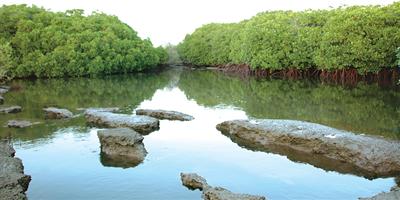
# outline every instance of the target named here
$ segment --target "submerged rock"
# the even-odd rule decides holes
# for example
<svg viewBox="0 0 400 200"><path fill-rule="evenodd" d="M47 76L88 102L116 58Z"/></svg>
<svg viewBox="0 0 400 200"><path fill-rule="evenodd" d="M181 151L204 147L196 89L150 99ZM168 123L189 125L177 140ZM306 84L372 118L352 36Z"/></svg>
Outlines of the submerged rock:
<svg viewBox="0 0 400 200"><path fill-rule="evenodd" d="M6 106L1 106L0 109L0 113L17 113L22 111L22 107L18 106L12 106L4 107Z"/></svg>
<svg viewBox="0 0 400 200"><path fill-rule="evenodd" d="M181 173L181 178L182 184L190 189L198 189L202 191L203 191L202 198L205 200L266 200L266 198L265 197L253 195L245 194L234 193L224 188L220 187L211 187L204 178L195 173Z"/></svg>
<svg viewBox="0 0 400 200"><path fill-rule="evenodd" d="M139 109L135 111L137 115L145 115L159 119L175 120L184 121L190 121L194 119L194 117L190 115L185 114L180 112L175 111L161 110L140 109Z"/></svg>
<svg viewBox="0 0 400 200"><path fill-rule="evenodd" d="M53 107L48 107L43 109L45 113L45 118L48 119L62 119L69 118L73 117L73 113L70 111L66 109L57 108Z"/></svg>
<svg viewBox="0 0 400 200"><path fill-rule="evenodd" d="M154 131L159 129L159 120L151 117L145 116L128 115L124 114L118 114L109 112L105 112L96 110L88 110L85 112L85 116L88 123L91 124L102 127L113 128L117 128L124 127L131 128L138 132L142 134L147 134Z"/></svg>
<svg viewBox="0 0 400 200"><path fill-rule="evenodd" d="M38 122L33 122L33 123L29 121L23 120L9 120L7 124L7 127L14 128L23 128L38 124L40 123Z"/></svg>
<svg viewBox="0 0 400 200"><path fill-rule="evenodd" d="M22 161L18 158L14 157L15 151L10 145L3 141L0 141L0 150L5 152L0 152L0 198L3 199L18 200L23 199L27 199L25 192L27 191L31 178L29 175L25 175L23 166Z"/></svg>
<svg viewBox="0 0 400 200"><path fill-rule="evenodd" d="M116 107L100 108L96 108L90 107L92 108L78 108L75 110L84 111L92 111L107 112L115 112L120 111L120 108Z"/></svg>
<svg viewBox="0 0 400 200"><path fill-rule="evenodd" d="M113 129L99 130L98 132L98 136L101 146L101 153L104 154L103 157L106 161L117 163L121 161L126 164L131 165L136 165L142 162L146 156L147 152L142 141L143 141L144 137L135 131L128 128L117 128Z"/></svg>
<svg viewBox="0 0 400 200"><path fill-rule="evenodd" d="M358 198L361 200L399 200L400 198L400 189L397 185L396 187L393 187L390 192L383 192L376 195L372 197L366 198Z"/></svg>
<svg viewBox="0 0 400 200"><path fill-rule="evenodd" d="M327 166L329 170L335 170L343 171L365 176L371 178L396 175L400 173L400 141L392 141L380 138L358 135L317 124L292 120L258 120L254 121L242 120L234 120L232 121L227 121L217 125L217 129L237 143L251 149L252 146L259 150L287 155L295 155L300 157L299 161L305 161L323 168Z"/></svg>

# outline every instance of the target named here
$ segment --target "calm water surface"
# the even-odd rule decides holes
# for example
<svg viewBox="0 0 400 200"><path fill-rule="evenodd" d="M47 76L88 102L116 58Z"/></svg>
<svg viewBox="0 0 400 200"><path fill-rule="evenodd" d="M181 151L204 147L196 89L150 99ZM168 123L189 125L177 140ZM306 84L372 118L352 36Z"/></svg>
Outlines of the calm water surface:
<svg viewBox="0 0 400 200"><path fill-rule="evenodd" d="M0 137L11 137L18 156L23 160L26 173L33 176L28 192L29 199L181 199L200 199L201 193L197 191L190 191L181 185L179 172L195 172L205 177L211 185L225 187L231 191L263 195L271 199L353 199L370 196L383 191L387 191L396 184L395 178L381 178L370 180L350 173L342 174L334 170L335 166L322 169L307 163L296 162L296 158L289 159L284 155L254 151L240 147L215 129L215 125L225 120L256 118L273 118L294 119L315 122L346 130L396 139L400 139L400 92L393 89L382 89L377 86L361 84L355 88L347 89L341 87L301 81L295 81L242 79L228 76L211 71L191 71L179 69L171 69L158 74L115 76L100 78L80 78L64 80L16 80L12 82L13 91L5 95L6 104L23 106L23 112L16 114L0 115L0 123L4 124L11 119L24 119L41 122L43 124L24 129L0 128ZM86 126L83 115L70 120L44 120L43 106L57 106L67 108L79 115L78 107L122 107L125 113L131 113L137 108L143 108L177 110L194 116L195 120L188 122L160 121L160 130L145 136L144 143L148 153L144 162L134 168L122 164L101 159L97 130Z"/></svg>

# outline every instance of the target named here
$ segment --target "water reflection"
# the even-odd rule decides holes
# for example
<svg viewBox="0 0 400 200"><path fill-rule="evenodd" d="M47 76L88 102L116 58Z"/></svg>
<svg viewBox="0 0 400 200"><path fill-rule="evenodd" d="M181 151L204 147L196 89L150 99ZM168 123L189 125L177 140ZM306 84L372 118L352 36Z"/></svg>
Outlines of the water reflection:
<svg viewBox="0 0 400 200"><path fill-rule="evenodd" d="M17 81L23 86L21 90L5 95L9 103L17 103L26 108L20 115L8 115L0 116L0 122L5 121L9 118L27 118L42 119L42 106L52 103L74 110L80 107L118 107L125 106L128 113L137 108L165 109L179 111L194 116L195 120L187 122L161 120L160 129L145 137L144 141L148 154L144 162L138 165L111 160L102 156L96 129L87 128L83 116L65 121L48 121L44 124L21 130L1 128L0 137L5 136L5 130L13 137L18 156L24 161L25 171L33 177L28 193L29 199L183 199L200 199L200 192L191 192L181 185L179 174L183 172L196 172L204 176L210 184L224 187L236 192L264 195L271 199L355 199L374 195L382 191L388 191L395 183L395 178L381 178L370 180L352 174L361 175L342 165L335 166L317 158L294 154L288 151L268 151L247 146L240 147L215 129L215 125L225 120L270 117L315 120L340 128L390 136L398 134L392 131L380 132L385 124L391 131L398 118L388 119L399 115L392 109L400 106L394 101L400 96L392 91L383 91L358 89L350 91L330 86L311 85L307 83L259 82L252 80L245 81L220 75L209 71L195 72L171 70L150 77L132 76L111 78L85 79L66 82L80 92L69 94L62 92L53 92L46 89L55 90L56 86L51 86L54 82L48 82L49 87L29 81ZM371 113L364 109L376 107L378 112L373 116L360 117L349 122L344 119ZM340 118L346 101L354 106L347 106L351 115ZM371 119L376 119L376 129L369 123ZM307 100L311 103L320 103L324 105L307 105ZM335 94L318 94L322 92L329 93L332 88ZM364 95L369 95L372 100L368 100ZM298 96L304 91L308 95ZM388 103L383 106L375 102ZM355 122L349 129L345 127ZM365 127L361 127L363 118ZM345 97L346 93L353 97Z"/></svg>
<svg viewBox="0 0 400 200"><path fill-rule="evenodd" d="M101 152L100 155L100 161L103 166L107 167L111 167L128 168L135 167L142 163L144 161L141 159L133 159L129 157L125 156L112 155L108 155Z"/></svg>
<svg viewBox="0 0 400 200"><path fill-rule="evenodd" d="M250 78L250 79L243 80L236 77L230 77L220 73L212 71L186 71L181 74L179 86L187 95L189 99L193 99L202 105L209 106L214 106L223 104L235 106L244 110L250 117L257 118L284 119L293 119L318 123L337 128L356 132L383 136L400 139L400 93L399 89L384 89L380 88L376 85L366 85L361 83L356 87L352 89L347 89L340 86L333 86L304 81L266 80L262 81Z"/></svg>

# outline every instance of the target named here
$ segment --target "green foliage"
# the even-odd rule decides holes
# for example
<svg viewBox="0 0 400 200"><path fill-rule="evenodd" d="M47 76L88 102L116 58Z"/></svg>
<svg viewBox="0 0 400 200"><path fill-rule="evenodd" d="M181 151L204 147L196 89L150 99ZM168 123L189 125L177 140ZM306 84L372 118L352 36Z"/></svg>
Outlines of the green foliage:
<svg viewBox="0 0 400 200"><path fill-rule="evenodd" d="M8 72L8 68L9 70L13 65L12 50L13 52L12 48L8 42L4 42L6 41L0 39L0 80L6 80L10 78L11 78L7 72Z"/></svg>
<svg viewBox="0 0 400 200"><path fill-rule="evenodd" d="M247 64L254 68L262 68L276 70L291 68L302 69L313 67L323 70L330 70L350 68L355 68L361 73L376 72L383 68L396 66L396 49L400 44L400 1L384 7L374 6L357 6L327 10L308 10L300 12L286 11L277 11L260 13L251 19L234 24L208 24L197 29L191 35L187 35L184 41L178 45L178 49L181 59L186 63L197 65L242 64Z"/></svg>
<svg viewBox="0 0 400 200"><path fill-rule="evenodd" d="M82 76L86 75L122 73L141 71L166 62L166 52L161 48L154 48L150 41L140 39L135 31L127 25L121 22L117 17L95 12L88 16L84 16L82 10L69 10L64 13L60 12L51 12L34 6L29 8L25 5L13 5L0 7L0 38L9 42L12 49L13 66L9 67L9 73L17 77L26 77L30 76L43 77Z"/></svg>

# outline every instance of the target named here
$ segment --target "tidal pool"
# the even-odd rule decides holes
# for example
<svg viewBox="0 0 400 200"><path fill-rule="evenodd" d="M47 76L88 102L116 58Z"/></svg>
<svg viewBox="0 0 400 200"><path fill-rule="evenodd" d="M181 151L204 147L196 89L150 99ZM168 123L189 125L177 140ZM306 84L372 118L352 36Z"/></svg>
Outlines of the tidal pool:
<svg viewBox="0 0 400 200"><path fill-rule="evenodd" d="M369 134L395 139L400 139L400 93L398 89L382 89L375 85L368 85L361 83L355 88L348 89L341 87L306 81L258 80L251 78L242 79L237 77L232 77L213 71L191 71L176 67L160 73L112 76L96 78L80 78L45 80L15 80L9 84L15 89L4 96L6 105L19 105L23 107L23 113L0 115L0 123L4 124L11 119L24 119L43 123L23 130L0 127L0 138L11 138L18 155L24 161L25 173L33 176L28 192L28 199L172 199L177 200L200 199L201 195L200 191L191 191L182 186L180 180L179 172L195 172L206 178L211 185L224 187L235 192L263 195L270 199L354 199L371 196L382 191L389 191L399 178L388 177L369 180L363 177L356 176L357 172L342 174L334 170L336 166L322 169L307 163L297 162L296 158L270 153L254 151L239 146L216 130L215 125L223 121L233 119L266 118L294 119L314 122L358 133ZM121 107L125 113L133 113L134 109L141 108L176 110L194 116L195 120L187 122L161 120L160 130L145 136L144 143L148 153L144 162L134 167L102 158L96 128L87 127L83 115L70 120L44 120L44 114L42 110L43 106L56 106L66 108L79 115L78 108L93 107Z"/></svg>

